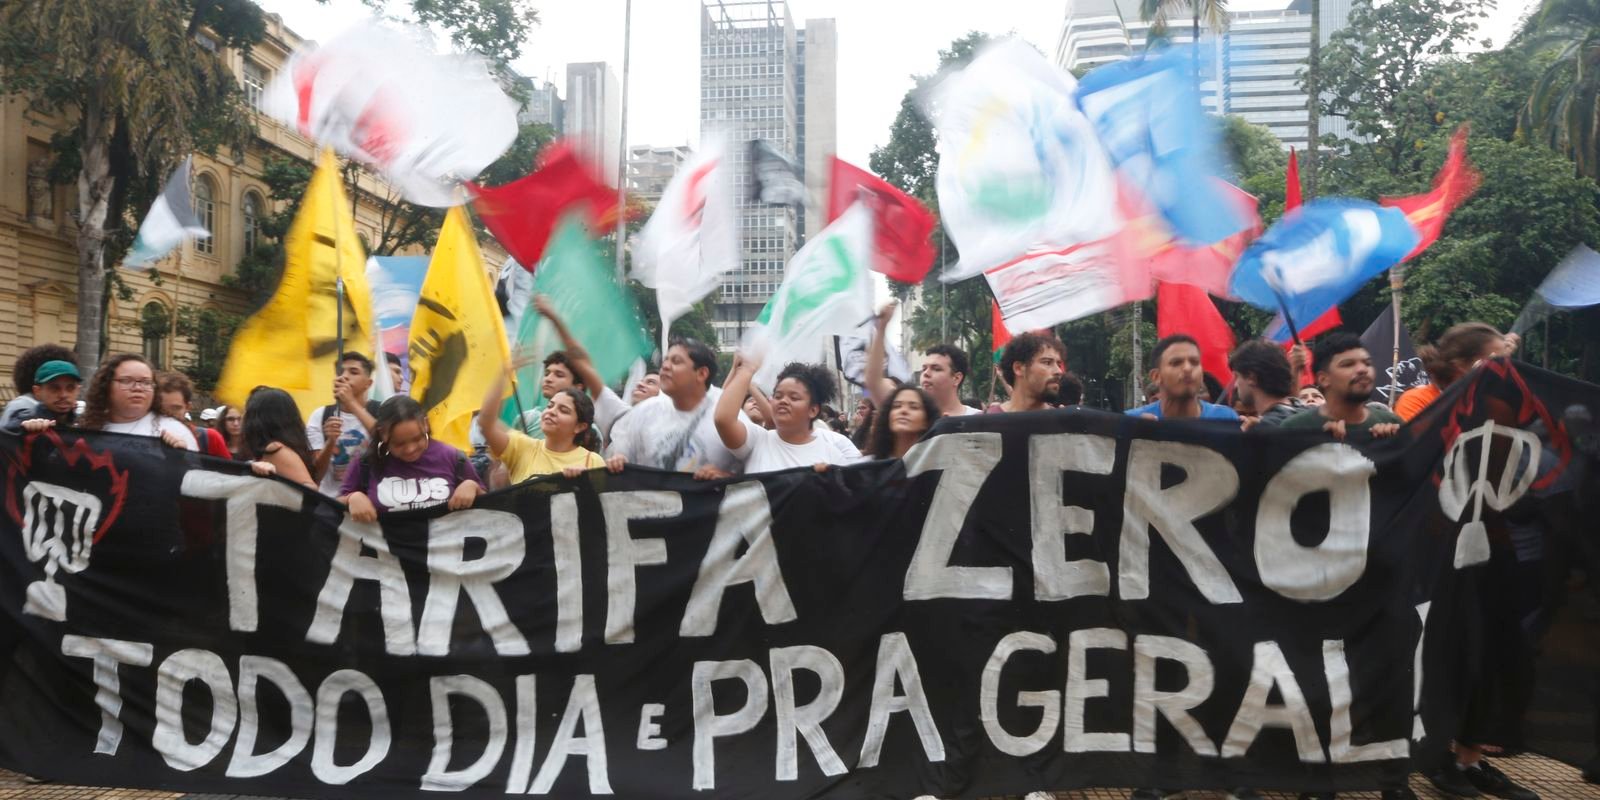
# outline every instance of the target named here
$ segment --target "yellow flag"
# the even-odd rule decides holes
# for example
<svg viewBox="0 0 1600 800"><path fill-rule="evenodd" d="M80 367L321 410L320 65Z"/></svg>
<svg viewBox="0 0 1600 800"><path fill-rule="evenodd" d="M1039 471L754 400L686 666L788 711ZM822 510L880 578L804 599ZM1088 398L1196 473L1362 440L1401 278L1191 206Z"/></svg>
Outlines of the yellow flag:
<svg viewBox="0 0 1600 800"><path fill-rule="evenodd" d="M432 436L462 450L470 450L471 414L481 407L484 395L509 360L508 344L500 314L473 231L461 206L449 210L438 238L409 329L409 361L413 376L410 392L427 413Z"/></svg>
<svg viewBox="0 0 1600 800"><path fill-rule="evenodd" d="M371 296L365 273L365 259L333 152L324 151L285 241L285 265L277 288L271 299L236 331L215 395L225 402L242 407L254 386L269 385L291 393L304 417L333 401L333 386L340 346L337 278L344 282L343 349L372 356L374 339Z"/></svg>

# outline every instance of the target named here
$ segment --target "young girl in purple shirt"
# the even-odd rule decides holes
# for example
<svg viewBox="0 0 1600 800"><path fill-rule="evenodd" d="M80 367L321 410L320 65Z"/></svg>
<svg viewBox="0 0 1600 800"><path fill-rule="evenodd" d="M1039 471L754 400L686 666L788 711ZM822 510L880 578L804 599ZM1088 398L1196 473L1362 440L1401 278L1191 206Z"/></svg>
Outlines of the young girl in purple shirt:
<svg viewBox="0 0 1600 800"><path fill-rule="evenodd" d="M347 504L353 520L367 522L374 521L379 513L425 508L447 503L450 509L469 508L483 489L481 481L465 455L454 447L431 438L425 413L417 401L405 396L394 396L383 402L376 415L372 443L366 456L354 464L344 477L339 500Z"/></svg>

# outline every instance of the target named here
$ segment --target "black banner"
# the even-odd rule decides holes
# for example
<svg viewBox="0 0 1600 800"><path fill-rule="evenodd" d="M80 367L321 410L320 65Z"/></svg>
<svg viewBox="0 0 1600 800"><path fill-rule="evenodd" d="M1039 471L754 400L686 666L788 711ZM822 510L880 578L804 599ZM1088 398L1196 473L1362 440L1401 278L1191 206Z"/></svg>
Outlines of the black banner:
<svg viewBox="0 0 1600 800"><path fill-rule="evenodd" d="M966 797L1101 785L1349 790L1398 784L1420 756L1472 726L1485 647L1479 598L1508 547L1504 523L1522 505L1574 494L1574 448L1517 373L1498 361L1467 378L1393 440L1334 442L1322 434L1237 430L1218 422L1161 423L1085 410L947 418L902 461L710 482L645 470L546 478L482 497L473 510L408 512L363 525L320 496L143 438L71 432L0 441L7 467L0 541L0 605L6 649L0 681L0 765L47 778L120 786L333 798L609 794L664 797ZM1538 373L1535 390L1593 405L1598 390Z"/></svg>

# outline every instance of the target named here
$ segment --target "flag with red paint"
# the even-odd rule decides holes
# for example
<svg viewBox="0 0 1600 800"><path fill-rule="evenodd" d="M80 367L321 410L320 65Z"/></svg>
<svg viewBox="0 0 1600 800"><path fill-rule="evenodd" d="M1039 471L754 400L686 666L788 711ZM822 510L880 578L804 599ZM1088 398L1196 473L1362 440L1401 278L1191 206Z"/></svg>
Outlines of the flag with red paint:
<svg viewBox="0 0 1600 800"><path fill-rule="evenodd" d="M1464 124L1453 135L1445 162L1434 180L1432 189L1424 194L1402 197L1385 197L1380 200L1381 205L1400 209L1419 234L1420 241L1404 260L1412 259L1438 239L1451 212L1474 193L1481 181L1481 174L1466 160L1466 142L1469 130Z"/></svg>
<svg viewBox="0 0 1600 800"><path fill-rule="evenodd" d="M559 142L545 149L535 172L497 188L467 183L474 196L473 209L495 238L518 263L531 272L535 269L559 221L570 212L579 211L594 235L605 233L616 224L617 191L600 180L598 170L580 156L569 142Z"/></svg>
<svg viewBox="0 0 1600 800"><path fill-rule="evenodd" d="M673 177L654 212L634 243L632 278L655 290L662 323L662 347L665 351L670 325L721 284L722 275L740 264L739 224L732 164L722 143L713 143L702 150Z"/></svg>
<svg viewBox="0 0 1600 800"><path fill-rule="evenodd" d="M873 210L875 241L872 269L894 280L909 283L920 282L930 270L936 255L930 237L937 223L932 213L919 202L891 184L874 174L835 157L831 161L827 222L831 224L854 202L868 202Z"/></svg>

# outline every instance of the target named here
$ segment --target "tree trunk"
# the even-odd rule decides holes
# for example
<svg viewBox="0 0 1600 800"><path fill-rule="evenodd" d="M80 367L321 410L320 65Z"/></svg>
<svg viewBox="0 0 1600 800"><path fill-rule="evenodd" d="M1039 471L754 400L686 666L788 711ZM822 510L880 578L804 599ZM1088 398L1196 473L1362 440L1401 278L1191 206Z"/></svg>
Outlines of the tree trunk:
<svg viewBox="0 0 1600 800"><path fill-rule="evenodd" d="M105 227L113 185L110 153L114 121L103 114L99 101L91 96L83 105L80 126L82 141L80 148L81 165L78 177L77 245L78 253L78 279L76 353L80 370L87 375L97 368L104 346L103 335L106 274L104 245Z"/></svg>
<svg viewBox="0 0 1600 800"><path fill-rule="evenodd" d="M1311 28L1306 83L1308 94L1308 140L1306 154L1306 188L1304 200L1309 201L1316 198L1318 194L1318 140L1320 136L1320 80L1319 69L1321 21L1320 16L1321 0L1310 0Z"/></svg>

